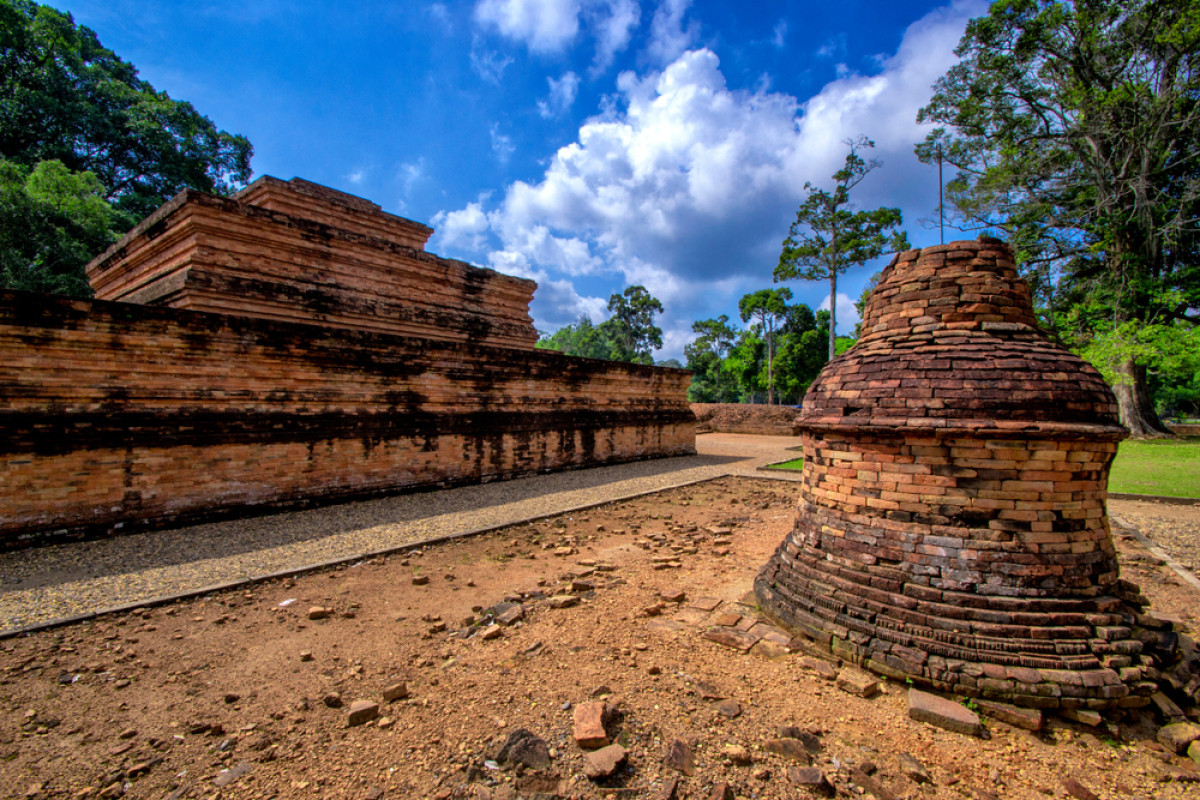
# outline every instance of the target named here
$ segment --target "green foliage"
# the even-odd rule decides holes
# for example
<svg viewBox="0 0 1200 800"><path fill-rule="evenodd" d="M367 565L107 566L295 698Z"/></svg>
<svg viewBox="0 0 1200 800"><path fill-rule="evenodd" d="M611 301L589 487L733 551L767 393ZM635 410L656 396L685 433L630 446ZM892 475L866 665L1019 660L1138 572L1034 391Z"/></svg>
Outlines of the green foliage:
<svg viewBox="0 0 1200 800"><path fill-rule="evenodd" d="M739 312L743 322L748 322L752 319L757 320L756 325L764 337L767 355L767 378L768 404L774 404L774 374L773 369L775 350L775 329L786 320L788 308L787 303L793 296L789 288L778 289L765 289L743 296L739 302Z"/></svg>
<svg viewBox="0 0 1200 800"><path fill-rule="evenodd" d="M83 273L84 265L116 240L120 216L104 199L102 185L92 173L72 173L58 161L41 162L32 170L0 158L0 286L29 291L50 292L86 297L92 293Z"/></svg>
<svg viewBox="0 0 1200 800"><path fill-rule="evenodd" d="M1001 0L983 17L970 21L957 51L961 59L934 87L935 93L917 121L944 124L917 147L917 155L927 163L940 155L958 171L948 186L948 197L964 226L1005 231L1051 322L1067 327L1063 334L1103 355L1118 383L1123 422L1142 435L1161 429L1146 391L1155 356L1126 327L1196 325L1200 306L1200 263L1196 220L1200 211L1200 8L1191 0L1092 0L1070 3L1053 0Z"/></svg>
<svg viewBox="0 0 1200 800"><path fill-rule="evenodd" d="M536 344L536 348L557 350L569 355L650 365L654 363L650 349L662 347L661 330L653 324L654 315L663 313L662 303L652 296L641 286L630 286L621 294L612 294L608 306L613 316L598 325L593 324L589 317L584 316L576 323L565 326L551 335L543 335Z"/></svg>
<svg viewBox="0 0 1200 800"><path fill-rule="evenodd" d="M824 343L828 333L829 313L824 311L815 314L805 304L787 305L791 295L787 289L769 290L744 295L739 305L744 321L761 320L760 313L770 314L769 321L757 321L739 332L731 327L727 316L694 322L692 328L698 337L684 347L688 366L694 373L689 395L691 402L761 402L765 399L790 404L797 404L828 359ZM774 340L774 358L769 355L768 332Z"/></svg>
<svg viewBox="0 0 1200 800"><path fill-rule="evenodd" d="M105 188L105 198L136 221L185 187L226 194L246 181L250 174L251 145L246 138L221 131L188 103L174 100L138 77L136 68L102 46L92 30L76 25L70 15L26 0L0 0L0 156L31 168L43 161L59 160L71 173L91 172Z"/></svg>
<svg viewBox="0 0 1200 800"><path fill-rule="evenodd" d="M662 348L662 331L654 323L654 315L663 313L663 307L660 301L653 297L643 286L635 285L626 288L622 294L612 294L607 307L613 316L604 324L609 325L609 334L613 343L612 360L646 364L653 364L651 350Z"/></svg>
<svg viewBox="0 0 1200 800"><path fill-rule="evenodd" d="M826 279L830 281L831 320L828 345L829 359L835 355L836 299L837 276L852 266L862 264L888 251L899 251L909 248L906 233L897 230L903 221L899 208L880 207L876 209L855 211L850 203L850 193L869 173L881 164L878 160L864 160L859 151L874 147L874 142L864 136L846 142L849 148L843 167L833 174L834 186L832 191L819 189L809 182L804 183L809 196L801 205L785 239L774 277L776 281L792 279L817 280Z"/></svg>

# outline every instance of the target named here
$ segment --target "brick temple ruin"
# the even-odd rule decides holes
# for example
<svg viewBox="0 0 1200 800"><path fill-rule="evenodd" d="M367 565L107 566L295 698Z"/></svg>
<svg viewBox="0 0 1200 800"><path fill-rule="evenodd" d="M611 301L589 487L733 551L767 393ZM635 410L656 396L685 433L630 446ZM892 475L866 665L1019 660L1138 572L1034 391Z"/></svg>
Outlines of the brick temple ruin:
<svg viewBox="0 0 1200 800"><path fill-rule="evenodd" d="M834 654L878 673L947 691L1044 708L1107 708L1144 706L1158 686L1147 679L1174 661L1175 634L1170 623L1140 614L1144 601L1134 586L1120 579L1105 506L1109 466L1126 431L1119 423L1114 395L1093 367L1047 338L1037 327L1028 286L1018 277L1010 248L994 239L958 242L902 253L884 270L866 305L861 338L854 348L828 365L809 390L798 422L806 461L794 527L756 579L755 590L763 610Z"/></svg>
<svg viewBox="0 0 1200 800"><path fill-rule="evenodd" d="M230 199L185 190L158 210L86 268L97 298L91 301L16 292L0 293L0 547L372 495L400 490L479 482L559 469L694 453L694 418L687 404L688 371L577 358L534 348L537 336L527 309L537 284L424 252L431 228L384 212L374 203L302 180L263 177Z"/></svg>

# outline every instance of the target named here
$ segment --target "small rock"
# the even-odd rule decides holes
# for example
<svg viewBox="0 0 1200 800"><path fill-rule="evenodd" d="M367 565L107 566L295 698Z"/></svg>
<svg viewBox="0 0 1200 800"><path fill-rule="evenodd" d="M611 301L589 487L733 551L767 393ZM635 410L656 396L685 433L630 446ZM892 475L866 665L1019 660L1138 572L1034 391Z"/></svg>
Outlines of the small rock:
<svg viewBox="0 0 1200 800"><path fill-rule="evenodd" d="M686 594L685 590L672 588L661 590L659 595L662 600L672 603L682 603L686 598Z"/></svg>
<svg viewBox="0 0 1200 800"><path fill-rule="evenodd" d="M696 681L696 688L702 700L723 700L726 696L717 686L705 681Z"/></svg>
<svg viewBox="0 0 1200 800"><path fill-rule="evenodd" d="M820 677L829 681L833 681L837 679L838 675L838 670L834 665L825 660L809 656L804 656L799 662L801 667L814 672Z"/></svg>
<svg viewBox="0 0 1200 800"><path fill-rule="evenodd" d="M682 739L674 739L668 746L664 759L664 765L689 777L695 774L694 755L691 746Z"/></svg>
<svg viewBox="0 0 1200 800"><path fill-rule="evenodd" d="M844 691L865 698L870 698L880 692L879 682L872 676L857 669L843 669L836 678L836 685Z"/></svg>
<svg viewBox="0 0 1200 800"><path fill-rule="evenodd" d="M426 575L417 575L412 577L411 581L412 585L417 586L423 586L429 584L429 577Z"/></svg>
<svg viewBox="0 0 1200 800"><path fill-rule="evenodd" d="M409 698L409 692L405 682L399 682L387 687L383 691L383 698L385 702L393 702L399 700Z"/></svg>
<svg viewBox="0 0 1200 800"><path fill-rule="evenodd" d="M117 738L124 740L130 739L136 736L138 732L136 728L127 728L120 732Z"/></svg>
<svg viewBox="0 0 1200 800"><path fill-rule="evenodd" d="M230 692L223 695L223 699L226 704L233 704L237 702L241 699L239 694Z"/></svg>
<svg viewBox="0 0 1200 800"><path fill-rule="evenodd" d="M1042 729L1043 722L1043 715L1042 710L1019 707L995 701L982 699L976 701L979 708L989 717L1019 728L1036 732Z"/></svg>
<svg viewBox="0 0 1200 800"><path fill-rule="evenodd" d="M1189 722L1180 722L1167 725L1160 729L1156 737L1158 742L1169 752L1180 755L1188 751L1192 743L1200 739L1200 725Z"/></svg>
<svg viewBox="0 0 1200 800"><path fill-rule="evenodd" d="M834 795L834 789L820 769L815 767L790 767L787 772L789 780L797 786L819 795L830 797Z"/></svg>
<svg viewBox="0 0 1200 800"><path fill-rule="evenodd" d="M1186 720L1186 715L1180 707L1162 692L1154 692L1151 698L1152 704L1165 722L1177 722Z"/></svg>
<svg viewBox="0 0 1200 800"><path fill-rule="evenodd" d="M600 748L610 744L610 740L604 725L611 713L606 703L602 701L594 701L581 704L575 707L573 713L573 735L578 745L584 749Z"/></svg>
<svg viewBox="0 0 1200 800"><path fill-rule="evenodd" d="M308 650L302 650L299 655L299 660L302 662L310 662L314 660L314 657L312 652Z"/></svg>
<svg viewBox="0 0 1200 800"><path fill-rule="evenodd" d="M1059 713L1063 718L1091 727L1100 727L1104 721L1101 715L1096 711L1085 709L1062 709Z"/></svg>
<svg viewBox="0 0 1200 800"><path fill-rule="evenodd" d="M902 752L898 754L898 759L903 773L911 780L919 784L926 784L932 781L931 777L927 769L923 763L909 753Z"/></svg>
<svg viewBox="0 0 1200 800"><path fill-rule="evenodd" d="M982 737L986 734L977 714L957 703L939 696L911 688L908 693L908 714L911 719L931 724L958 733Z"/></svg>
<svg viewBox="0 0 1200 800"><path fill-rule="evenodd" d="M503 632L503 627L498 624L492 624L485 628L480 634L480 638L484 640L493 640L502 636Z"/></svg>
<svg viewBox="0 0 1200 800"><path fill-rule="evenodd" d="M584 774L589 778L594 780L612 775L625 760L627 755L625 749L617 744L612 744L585 754Z"/></svg>
<svg viewBox="0 0 1200 800"><path fill-rule="evenodd" d="M359 700L352 703L349 709L347 720L347 726L355 726L363 724L377 718L379 710L379 704L375 702L367 700Z"/></svg>
<svg viewBox="0 0 1200 800"><path fill-rule="evenodd" d="M595 591L596 585L594 582L581 579L574 579L571 584L571 591L576 594L584 594Z"/></svg>
<svg viewBox="0 0 1200 800"><path fill-rule="evenodd" d="M722 753L734 763L743 766L749 765L753 763L753 758L751 752L744 746L733 744L727 744L722 749Z"/></svg>
<svg viewBox="0 0 1200 800"><path fill-rule="evenodd" d="M546 742L525 728L512 731L496 755L496 760L502 763L520 764L533 769L547 769L551 763L551 758L549 748Z"/></svg>
<svg viewBox="0 0 1200 800"><path fill-rule="evenodd" d="M736 796L732 788L728 783L721 782L714 785L712 792L709 795L709 800L736 800Z"/></svg>
<svg viewBox="0 0 1200 800"><path fill-rule="evenodd" d="M376 724L379 729L384 730L391 728L395 725L395 721L390 717L380 717Z"/></svg>
<svg viewBox="0 0 1200 800"><path fill-rule="evenodd" d="M1200 740L1196 740L1189 745L1187 751L1187 756L1191 758L1197 765L1200 765Z"/></svg>
<svg viewBox="0 0 1200 800"><path fill-rule="evenodd" d="M322 697L322 701L328 708L339 708L343 705L343 701L339 692L330 692Z"/></svg>
<svg viewBox="0 0 1200 800"><path fill-rule="evenodd" d="M547 604L552 608L557 609L561 609L574 606L580 604L580 598L575 595L556 595L551 597L547 600Z"/></svg>
<svg viewBox="0 0 1200 800"><path fill-rule="evenodd" d="M676 800L678 787L680 780L677 776L672 775L665 778L661 789L656 800Z"/></svg>
<svg viewBox="0 0 1200 800"><path fill-rule="evenodd" d="M332 613L332 609L321 606L311 606L307 613L307 618L314 621L327 619Z"/></svg>
<svg viewBox="0 0 1200 800"><path fill-rule="evenodd" d="M511 603L505 608L497 613L495 620L499 625L509 626L525 618L525 613L523 605L519 603Z"/></svg>
<svg viewBox="0 0 1200 800"><path fill-rule="evenodd" d="M806 765L811 764L811 758L802 740L788 737L766 740L763 745L764 749L779 756L800 762Z"/></svg>
<svg viewBox="0 0 1200 800"><path fill-rule="evenodd" d="M1063 781L1063 788L1068 794L1077 800L1099 800L1099 797L1092 791L1074 778L1068 778Z"/></svg>
<svg viewBox="0 0 1200 800"><path fill-rule="evenodd" d="M224 788L248 773L252 770L253 765L247 762L242 762L230 769L223 770L214 778L213 783L217 788Z"/></svg>
<svg viewBox="0 0 1200 800"><path fill-rule="evenodd" d="M733 719L741 715L743 711L743 705L738 701L733 699L729 699L723 701L717 705L716 709L719 714L729 719Z"/></svg>

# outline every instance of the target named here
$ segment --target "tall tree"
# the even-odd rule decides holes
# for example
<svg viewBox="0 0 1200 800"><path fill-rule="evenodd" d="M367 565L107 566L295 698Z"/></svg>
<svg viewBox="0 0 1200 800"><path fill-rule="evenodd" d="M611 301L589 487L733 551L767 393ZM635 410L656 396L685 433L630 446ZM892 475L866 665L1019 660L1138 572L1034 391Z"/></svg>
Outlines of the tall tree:
<svg viewBox="0 0 1200 800"><path fill-rule="evenodd" d="M739 302L739 310L743 323L753 319L757 321L766 344L767 360L767 372L768 404L774 404L774 370L775 334L778 327L787 319L788 313L787 302L793 297L790 289L784 287L777 289L765 289L743 296Z"/></svg>
<svg viewBox="0 0 1200 800"><path fill-rule="evenodd" d="M71 16L27 0L0 0L0 156L33 169L39 162L58 160L72 173L91 172L104 187L105 198L135 222L185 187L224 194L249 179L252 148L247 138L222 131L188 103L175 100L139 78L136 68L102 46L94 32L75 24Z"/></svg>
<svg viewBox="0 0 1200 800"><path fill-rule="evenodd" d="M737 332L730 326L727 314L714 319L700 320L692 323L692 331L699 335L684 347L687 368L693 370L693 379L688 391L691 402L733 402L739 399L736 382L727 370L723 369L724 361L737 336Z"/></svg>
<svg viewBox="0 0 1200 800"><path fill-rule="evenodd" d="M540 336L535 348L556 350L569 355L598 359L610 359L613 347L612 342L604 325L594 325L589 317L584 315L575 323L564 326L553 334Z"/></svg>
<svg viewBox="0 0 1200 800"><path fill-rule="evenodd" d="M862 264L888 251L899 251L909 248L906 233L896 230L903 222L899 208L884 207L855 211L850 203L850 192L872 171L882 164L876 159L864 160L859 152L874 147L874 142L863 136L845 142L849 148L843 167L833 175L834 187L832 192L816 188L811 182L805 182L808 198L801 204L783 247L774 275L776 281L798 278L809 280L828 279L830 284L830 321L828 350L830 360L835 356L836 331L837 276L852 266Z"/></svg>
<svg viewBox="0 0 1200 800"><path fill-rule="evenodd" d="M1166 433L1150 400L1147 350L1139 345L1146 327L1200 324L1200 267L1197 263L1200 183L1200 9L1194 0L999 0L986 15L970 22L956 52L961 60L936 83L930 104L919 112L918 121L945 124L917 147L917 155L928 162L938 147L959 172L949 186L949 200L971 224L1007 231L1025 270L1055 318L1072 320L1077 345L1106 352L1116 392L1122 421L1136 436Z"/></svg>
<svg viewBox="0 0 1200 800"><path fill-rule="evenodd" d="M652 365L651 349L662 348L662 331L654 324L655 314L663 314L663 307L660 301L652 296L642 285L627 286L623 293L611 295L607 308L613 315L604 325L608 326L614 345L611 359Z"/></svg>

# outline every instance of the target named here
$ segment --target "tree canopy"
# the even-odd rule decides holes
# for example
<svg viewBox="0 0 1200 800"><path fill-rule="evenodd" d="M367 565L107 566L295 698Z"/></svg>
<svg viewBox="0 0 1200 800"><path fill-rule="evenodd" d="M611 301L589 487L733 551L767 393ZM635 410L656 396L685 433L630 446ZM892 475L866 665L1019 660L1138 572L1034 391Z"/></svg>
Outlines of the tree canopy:
<svg viewBox="0 0 1200 800"><path fill-rule="evenodd" d="M613 316L598 325L585 315L575 323L567 325L550 335L542 337L537 343L537 348L558 350L569 355L651 365L655 363L650 350L662 347L662 331L654 323L654 315L663 313L662 303L640 285L626 287L623 293L610 295L608 307Z"/></svg>
<svg viewBox="0 0 1200 800"><path fill-rule="evenodd" d="M0 181L4 198L0 207L1 285L87 295L89 291L81 267L123 232L184 188L227 194L249 179L252 148L247 138L222 131L186 102L175 100L138 77L137 69L102 46L93 31L75 24L71 16L28 0L0 0Z"/></svg>
<svg viewBox="0 0 1200 800"><path fill-rule="evenodd" d="M776 289L764 289L744 296L739 302L739 310L742 321L747 322L754 318L766 342L767 367L768 404L774 404L774 375L775 335L776 329L787 317L788 308L787 303L793 297L790 289L784 287Z"/></svg>
<svg viewBox="0 0 1200 800"><path fill-rule="evenodd" d="M970 21L957 51L961 61L936 83L930 104L920 111L917 121L943 123L916 150L926 162L938 152L959 171L948 187L948 198L968 226L1005 230L1047 313L1047 322L1077 349L1090 350L1117 391L1122 422L1138 435L1164 431L1149 396L1149 370L1160 360L1157 349L1144 347L1148 328L1159 327L1158 338L1179 326L1190 327L1200 322L1200 241L1197 237L1200 197L1200 9L1193 0L999 0L986 16Z"/></svg>
<svg viewBox="0 0 1200 800"><path fill-rule="evenodd" d="M864 160L860 151L874 147L874 142L864 136L846 142L849 148L843 167L833 174L834 186L833 191L821 190L808 181L804 187L809 196L801 205L785 239L774 277L776 281L798 278L809 280L829 279L830 285L830 320L828 354L830 359L834 358L836 339L837 276L852 266L862 264L888 251L899 251L909 248L906 233L896 230L903 222L899 208L884 207L855 211L850 203L850 192L872 171L882 164L877 159Z"/></svg>

